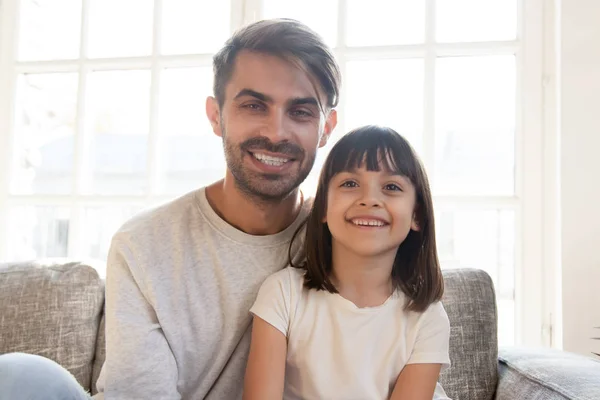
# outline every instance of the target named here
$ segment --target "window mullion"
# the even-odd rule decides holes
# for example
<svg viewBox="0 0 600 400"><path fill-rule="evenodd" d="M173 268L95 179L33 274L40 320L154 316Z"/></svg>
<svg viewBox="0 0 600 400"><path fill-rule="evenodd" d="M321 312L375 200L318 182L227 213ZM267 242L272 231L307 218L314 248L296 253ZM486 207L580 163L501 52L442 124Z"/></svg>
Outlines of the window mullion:
<svg viewBox="0 0 600 400"><path fill-rule="evenodd" d="M543 296L545 291L545 274L546 262L543 263L545 241L555 233L544 226L544 211L547 204L543 195L544 188L543 151L544 146L543 105L543 49L544 39L543 0L519 1L518 32L522 45L516 55L517 71L516 93L518 93L516 103L515 146L516 196L521 199L521 210L516 238L520 246L519 258L516 262L515 281L517 301L517 344L536 346L549 344L549 337L545 337L543 312L544 312ZM547 265L554 265L550 259ZM539 282L532 286L530 282Z"/></svg>
<svg viewBox="0 0 600 400"><path fill-rule="evenodd" d="M424 70L423 122L422 155L425 164L427 168L430 181L435 183L435 170L434 166L435 146L435 43L435 6L436 0L426 0L425 43L426 48L425 53L424 65L425 71Z"/></svg>
<svg viewBox="0 0 600 400"><path fill-rule="evenodd" d="M161 140L158 123L159 123L159 97L161 73L161 67L158 58L161 52L162 28L162 0L154 0L153 40L152 62L151 73L149 125L147 168L148 183L147 192L152 196L157 195L161 190L161 185L162 181L161 177L162 165L161 155L158 150L161 146Z"/></svg>
<svg viewBox="0 0 600 400"><path fill-rule="evenodd" d="M244 24L244 16L245 4L246 0L227 0L230 1L230 8L231 12L230 17L230 34L232 34Z"/></svg>
<svg viewBox="0 0 600 400"><path fill-rule="evenodd" d="M263 18L263 7L262 0L243 0L243 12L242 25L246 25L257 21Z"/></svg>
<svg viewBox="0 0 600 400"><path fill-rule="evenodd" d="M345 120L342 116L344 115L345 111L347 96L345 88L344 79L346 75L347 63L346 30L347 22L347 0L338 0L338 15L337 38L335 53L340 69L342 79L342 83L340 91L339 103L337 107L339 111L338 118L338 122L335 131L338 138L346 132Z"/></svg>
<svg viewBox="0 0 600 400"><path fill-rule="evenodd" d="M16 56L16 46L18 39L18 1L5 0L0 10L0 133L0 180L0 226L0 261L8 258L8 239L9 235L8 228L8 202L10 187L10 176L12 168L12 151L14 128L14 112L16 75L13 67Z"/></svg>
<svg viewBox="0 0 600 400"><path fill-rule="evenodd" d="M87 55L90 0L82 0L80 40L80 51L78 63L78 83L76 117L76 125L74 142L74 168L72 192L72 197L70 203L70 217L68 243L68 249L67 253L69 257L83 257L84 253L81 242L84 223L82 206L77 201L76 196L88 191L91 173L90 168L90 135L85 126L86 122L85 116L87 89L87 79L89 70L86 64Z"/></svg>

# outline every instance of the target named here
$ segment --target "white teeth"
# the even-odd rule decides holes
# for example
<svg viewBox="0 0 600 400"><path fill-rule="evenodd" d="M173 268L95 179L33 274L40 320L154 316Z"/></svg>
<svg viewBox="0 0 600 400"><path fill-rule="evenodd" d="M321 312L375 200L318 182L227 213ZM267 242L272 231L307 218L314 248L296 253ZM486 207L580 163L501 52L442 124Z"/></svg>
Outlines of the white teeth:
<svg viewBox="0 0 600 400"><path fill-rule="evenodd" d="M265 164L273 166L281 166L285 164L285 163L289 161L289 159L277 157L269 156L263 154L257 153L252 153L253 156L258 160Z"/></svg>
<svg viewBox="0 0 600 400"><path fill-rule="evenodd" d="M386 225L381 221L377 220L355 219L352 219L352 223L359 226L382 226Z"/></svg>

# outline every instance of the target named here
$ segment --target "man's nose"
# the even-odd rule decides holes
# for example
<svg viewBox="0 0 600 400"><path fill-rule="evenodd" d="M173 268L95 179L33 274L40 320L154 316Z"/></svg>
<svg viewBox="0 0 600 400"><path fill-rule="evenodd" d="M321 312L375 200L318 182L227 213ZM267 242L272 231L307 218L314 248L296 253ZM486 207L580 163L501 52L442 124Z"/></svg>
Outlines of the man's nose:
<svg viewBox="0 0 600 400"><path fill-rule="evenodd" d="M262 133L265 137L269 138L273 143L276 143L289 138L289 132L286 125L286 116L284 111L280 110L274 110L267 119Z"/></svg>

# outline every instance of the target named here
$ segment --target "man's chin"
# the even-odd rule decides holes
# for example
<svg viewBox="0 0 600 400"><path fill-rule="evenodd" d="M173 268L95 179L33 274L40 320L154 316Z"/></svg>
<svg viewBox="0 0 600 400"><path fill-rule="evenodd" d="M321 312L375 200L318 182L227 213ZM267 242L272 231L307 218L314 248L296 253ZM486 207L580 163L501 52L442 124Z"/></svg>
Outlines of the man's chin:
<svg viewBox="0 0 600 400"><path fill-rule="evenodd" d="M283 182L274 182L276 181L266 182L264 180L259 184L254 184L244 185L247 193L254 197L263 201L274 202L281 201L297 190L299 185L293 184L283 184Z"/></svg>

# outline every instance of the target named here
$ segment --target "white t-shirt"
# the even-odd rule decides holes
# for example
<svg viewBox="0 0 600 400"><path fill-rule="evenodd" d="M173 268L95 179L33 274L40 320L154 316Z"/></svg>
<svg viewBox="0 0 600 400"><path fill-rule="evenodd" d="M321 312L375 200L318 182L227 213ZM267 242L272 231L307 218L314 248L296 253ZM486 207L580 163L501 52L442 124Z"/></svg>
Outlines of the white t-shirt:
<svg viewBox="0 0 600 400"><path fill-rule="evenodd" d="M403 307L407 297L399 290L383 304L376 307L360 308L338 294L333 294L326 291L308 290L303 285L304 270L289 267L272 275L262 284L251 312L272 325L286 336L288 341L284 396L284 400L338 399L342 400L389 399L397 379L405 365L416 363L441 363L443 369L449 368L449 320L441 302L434 303L423 313L405 311ZM448 399L438 383L434 399Z"/></svg>

